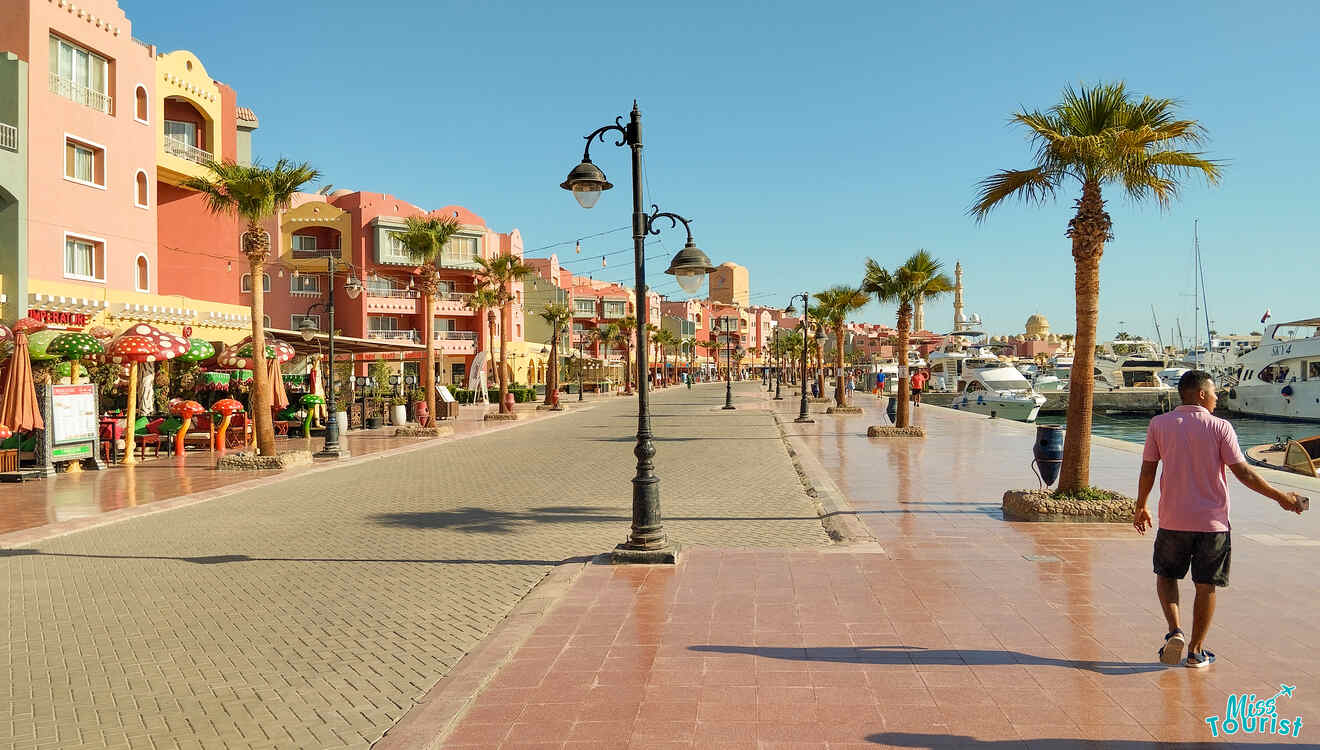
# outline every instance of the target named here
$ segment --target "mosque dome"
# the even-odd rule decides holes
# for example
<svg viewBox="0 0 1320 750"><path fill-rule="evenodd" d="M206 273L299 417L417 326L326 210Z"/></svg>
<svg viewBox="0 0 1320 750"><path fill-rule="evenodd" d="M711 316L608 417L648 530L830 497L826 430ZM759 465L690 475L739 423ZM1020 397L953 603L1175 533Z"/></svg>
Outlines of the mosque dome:
<svg viewBox="0 0 1320 750"><path fill-rule="evenodd" d="M1025 333L1029 336L1046 336L1050 333L1049 322L1043 315L1037 314L1033 314L1028 319L1025 326Z"/></svg>

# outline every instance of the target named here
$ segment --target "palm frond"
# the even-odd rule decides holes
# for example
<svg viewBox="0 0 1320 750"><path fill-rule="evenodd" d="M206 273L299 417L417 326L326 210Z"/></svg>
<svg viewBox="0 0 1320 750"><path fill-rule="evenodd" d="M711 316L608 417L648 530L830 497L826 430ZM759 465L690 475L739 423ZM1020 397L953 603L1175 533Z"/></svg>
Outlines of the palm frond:
<svg viewBox="0 0 1320 750"><path fill-rule="evenodd" d="M1058 188L1058 173L1051 171L1044 167L1037 166L1026 170L1004 170L979 182L977 198L969 210L978 223L984 220L990 211L1012 197L1016 197L1029 204L1042 203L1054 196Z"/></svg>

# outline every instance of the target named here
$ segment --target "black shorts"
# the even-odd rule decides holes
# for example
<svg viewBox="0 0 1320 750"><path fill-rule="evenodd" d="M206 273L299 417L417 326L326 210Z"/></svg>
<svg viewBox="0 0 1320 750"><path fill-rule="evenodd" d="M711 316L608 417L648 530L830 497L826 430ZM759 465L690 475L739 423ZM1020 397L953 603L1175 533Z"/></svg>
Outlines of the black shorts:
<svg viewBox="0 0 1320 750"><path fill-rule="evenodd" d="M1154 571L1157 576L1179 580L1185 577L1190 567L1193 582L1224 587L1228 585L1231 557L1231 541L1229 532L1200 532L1159 529L1155 540L1153 558Z"/></svg>

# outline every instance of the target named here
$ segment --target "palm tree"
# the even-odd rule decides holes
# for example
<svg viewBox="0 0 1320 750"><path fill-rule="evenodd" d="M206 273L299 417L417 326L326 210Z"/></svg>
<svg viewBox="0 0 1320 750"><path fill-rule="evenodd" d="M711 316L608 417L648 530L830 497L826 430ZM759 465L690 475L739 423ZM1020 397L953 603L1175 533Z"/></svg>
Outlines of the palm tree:
<svg viewBox="0 0 1320 750"><path fill-rule="evenodd" d="M550 326L552 333L549 358L552 363L547 381L544 403L548 405L553 404L553 395L557 392L559 385L559 371L558 348L561 332L570 322L572 317L567 305L560 303L547 303L539 316Z"/></svg>
<svg viewBox="0 0 1320 750"><path fill-rule="evenodd" d="M683 337L679 343L680 351L686 351L688 364L687 370L689 382L693 379L696 356L696 350L698 343L695 336Z"/></svg>
<svg viewBox="0 0 1320 750"><path fill-rule="evenodd" d="M616 345L624 335L621 331L618 324L613 324L599 325L595 328L590 330L590 336L601 345L601 356L602 360L608 360L609 352L612 346ZM627 378L627 373L625 372L625 381Z"/></svg>
<svg viewBox="0 0 1320 750"><path fill-rule="evenodd" d="M628 315L619 320L615 325L619 333L624 338L623 345L625 360L625 395L632 395L631 377L632 369L631 357L632 335L638 324L637 318L632 315Z"/></svg>
<svg viewBox="0 0 1320 750"><path fill-rule="evenodd" d="M837 285L827 290L813 294L819 305L819 313L824 324L833 329L835 336L835 358L836 378L835 401L841 407L847 407L844 371L844 340L846 319L850 313L866 305L869 300L868 294L859 288L842 285Z"/></svg>
<svg viewBox="0 0 1320 750"><path fill-rule="evenodd" d="M1076 180L1082 191L1066 233L1071 240L1075 271L1076 345L1070 385L1065 444L1059 489L1066 492L1085 487L1088 483L1099 288L1099 264L1106 242L1112 238L1112 223L1102 196L1102 186L1118 185L1135 201L1154 199L1161 209L1167 209L1179 191L1180 181L1197 173L1213 186L1221 177L1221 163L1207 159L1203 152L1183 149L1201 145L1206 131L1197 121L1177 118L1177 101L1146 96L1138 100L1121 82L1065 89L1061 101L1045 111L1017 111L1010 120L1026 127L1036 148L1035 164L1023 170L1003 170L981 181L969 212L979 222L1013 196L1037 205L1053 198L1060 189Z"/></svg>
<svg viewBox="0 0 1320 750"><path fill-rule="evenodd" d="M252 411L255 423L257 452L266 456L276 456L270 386L267 379L264 327L264 265L270 253L268 234L260 227L263 221L289 206L291 199L305 183L315 180L321 175L307 163L297 164L282 158L268 168L256 161L249 165L240 165L230 161L207 160L203 165L208 175L186 179L181 185L202 194L211 213L235 216L247 224L242 238L243 252L248 259L252 293L251 309L252 325L253 375L251 390Z"/></svg>
<svg viewBox="0 0 1320 750"><path fill-rule="evenodd" d="M645 324L647 336L648 369L656 366L658 358L658 344L655 339L656 334L659 332L660 328L654 324L649 322ZM649 370L646 374L649 384L650 374Z"/></svg>
<svg viewBox="0 0 1320 750"><path fill-rule="evenodd" d="M425 362L421 377L428 415L435 415L435 393L434 378L436 366L433 337L435 295L439 286L439 269L436 262L440 257L443 249L462 226L453 218L423 217L405 217L405 230L394 233L402 244L411 261L418 265L418 286L422 295L424 311L423 330L423 341L425 348Z"/></svg>
<svg viewBox="0 0 1320 750"><path fill-rule="evenodd" d="M503 304L502 297L496 288L485 285L479 285L467 300L467 304L476 314L479 326L482 316L486 311L496 309ZM494 319L489 321L487 343L488 361L493 361L489 351L494 341L496 335ZM482 399L486 398L483 392ZM477 400L474 394L474 402Z"/></svg>
<svg viewBox="0 0 1320 750"><path fill-rule="evenodd" d="M667 376L668 372L666 364L666 352L672 347L676 347L679 342L678 336L671 331L663 328L657 330L654 335L654 340L656 344L659 355L659 371L661 374L660 381L662 384L667 383Z"/></svg>
<svg viewBox="0 0 1320 750"><path fill-rule="evenodd" d="M500 342L500 359L498 371L499 395L499 413L506 413L510 411L504 402L508 392L507 371L507 346L509 322L509 306L513 300L512 284L534 271L531 267L523 263L522 258L506 253L491 259L477 258L479 268L476 273L482 284L497 291L501 309Z"/></svg>
<svg viewBox="0 0 1320 750"><path fill-rule="evenodd" d="M901 373L907 372L907 354L913 307L916 299L928 300L953 290L953 281L941 271L942 265L923 249L916 252L901 266L891 272L867 258L862 289L875 295L881 304L898 303L897 319L898 343L896 354ZM908 376L901 376L898 384L896 426L905 427L909 425L909 399L910 388Z"/></svg>

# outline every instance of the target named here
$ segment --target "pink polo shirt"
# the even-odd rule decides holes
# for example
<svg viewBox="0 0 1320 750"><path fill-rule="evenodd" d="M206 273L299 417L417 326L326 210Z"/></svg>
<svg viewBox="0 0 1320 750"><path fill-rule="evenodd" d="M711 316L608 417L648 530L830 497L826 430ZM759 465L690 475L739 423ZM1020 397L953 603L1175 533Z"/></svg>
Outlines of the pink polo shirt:
<svg viewBox="0 0 1320 750"><path fill-rule="evenodd" d="M1143 455L1144 461L1164 461L1160 479L1160 497L1158 509L1158 524L1160 529L1205 532L1229 532L1229 497L1224 467L1245 461L1232 426L1228 421L1215 417L1202 406L1182 405L1172 411L1153 418L1149 424Z"/></svg>

